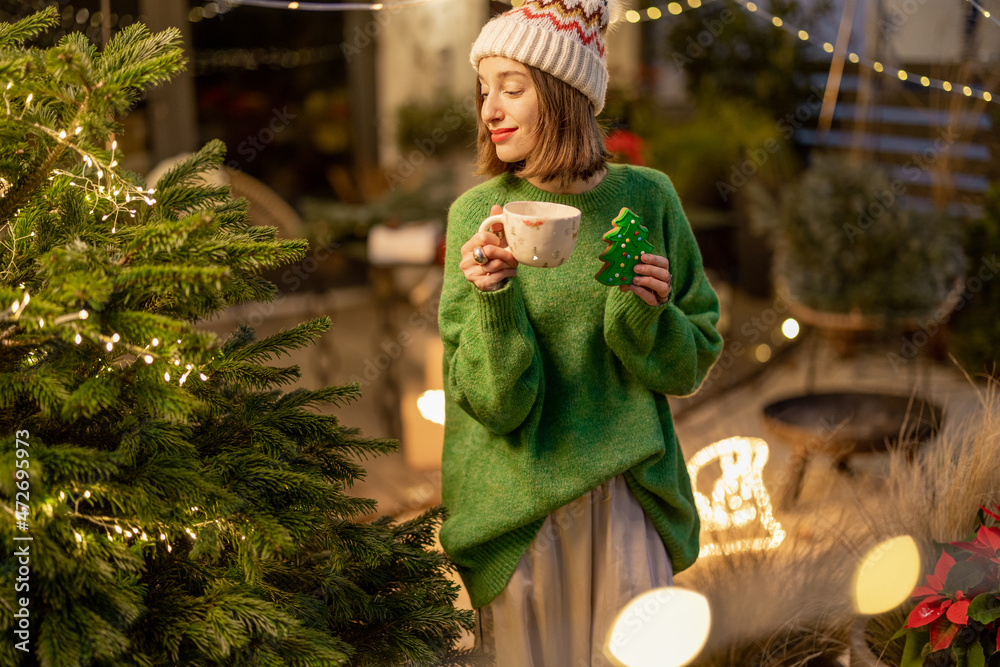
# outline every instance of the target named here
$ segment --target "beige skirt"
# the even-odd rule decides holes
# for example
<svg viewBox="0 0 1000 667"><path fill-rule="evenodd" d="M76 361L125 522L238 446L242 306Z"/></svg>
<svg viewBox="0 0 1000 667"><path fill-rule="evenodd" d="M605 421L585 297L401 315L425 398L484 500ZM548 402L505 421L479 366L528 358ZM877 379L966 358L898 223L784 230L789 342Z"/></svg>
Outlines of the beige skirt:
<svg viewBox="0 0 1000 667"><path fill-rule="evenodd" d="M485 656L492 656L497 667L603 667L611 665L602 652L611 625L621 608L633 598L649 589L672 585L672 568L662 541L621 474L549 515L519 563L509 583L497 598L477 611L476 643Z"/></svg>

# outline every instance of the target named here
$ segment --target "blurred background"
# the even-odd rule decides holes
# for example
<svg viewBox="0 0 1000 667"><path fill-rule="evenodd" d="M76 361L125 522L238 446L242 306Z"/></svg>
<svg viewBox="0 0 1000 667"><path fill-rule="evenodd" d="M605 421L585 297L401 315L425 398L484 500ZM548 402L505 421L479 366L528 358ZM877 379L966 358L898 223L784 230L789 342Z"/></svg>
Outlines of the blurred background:
<svg viewBox="0 0 1000 667"><path fill-rule="evenodd" d="M704 493L727 472L715 443L739 435L767 442L760 493L740 502L773 503L769 520L754 522L763 545L820 540L858 493L881 485L889 449L930 447L943 424L971 412L1000 358L1000 144L1000 0L683 0L615 1L608 43L610 90L602 119L615 160L659 168L675 182L721 303L726 350L699 394L671 400L685 456L705 467ZM329 315L335 324L319 345L292 358L310 387L359 381L365 395L337 415L369 436L399 438L399 453L365 463L369 478L353 492L378 499L381 513L404 517L440 502L441 348L436 321L447 206L474 183L474 75L467 54L483 23L512 3L482 0L389 0L383 3L231 2L224 0L4 0L0 21L27 15L46 5L58 5L63 24L50 40L78 30L98 42L133 22L181 29L189 61L186 72L137 101L118 138L125 166L153 183L170 163L216 137L228 145L227 163L216 179L249 200L253 221L311 241L308 257L269 276L281 291L275 302L231 309L203 326L224 335L244 322L265 335L318 315Z"/></svg>

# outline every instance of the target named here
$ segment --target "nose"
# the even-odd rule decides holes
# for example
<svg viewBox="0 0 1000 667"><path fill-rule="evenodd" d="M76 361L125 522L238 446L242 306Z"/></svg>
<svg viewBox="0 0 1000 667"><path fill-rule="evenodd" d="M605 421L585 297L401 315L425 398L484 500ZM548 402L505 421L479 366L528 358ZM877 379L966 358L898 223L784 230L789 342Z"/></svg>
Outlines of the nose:
<svg viewBox="0 0 1000 667"><path fill-rule="evenodd" d="M481 114L484 122L488 123L502 119L503 115L502 107L499 103L499 99L495 92L491 91L484 98L481 110Z"/></svg>

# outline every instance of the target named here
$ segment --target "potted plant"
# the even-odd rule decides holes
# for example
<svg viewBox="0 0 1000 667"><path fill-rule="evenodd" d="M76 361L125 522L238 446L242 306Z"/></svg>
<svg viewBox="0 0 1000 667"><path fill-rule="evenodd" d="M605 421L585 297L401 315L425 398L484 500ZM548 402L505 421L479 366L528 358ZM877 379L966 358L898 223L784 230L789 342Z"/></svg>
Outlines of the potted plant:
<svg viewBox="0 0 1000 667"><path fill-rule="evenodd" d="M964 270L964 257L957 226L943 212L916 210L902 206L903 186L873 162L856 162L841 156L816 154L800 179L785 190L779 202L761 187L748 188L750 214L755 224L770 231L775 244L775 283L780 295L796 306L802 320L828 328L869 329L891 321L913 321L933 315L955 298Z"/></svg>
<svg viewBox="0 0 1000 667"><path fill-rule="evenodd" d="M976 387L972 397L980 406L963 419L946 423L931 445L911 460L902 452L890 452L884 488L861 515L867 525L868 540L877 542L888 536L908 534L923 548L925 576L906 603L885 614L859 618L853 627L851 667L931 667L939 664L960 667L998 667L997 638L1000 627L1000 459L995 455L1000 442L1000 383L989 379L984 387Z"/></svg>
<svg viewBox="0 0 1000 667"><path fill-rule="evenodd" d="M939 557L932 573L926 575L924 584L914 589L905 619L889 641L903 639L902 647L886 653L887 646L881 646L881 659L867 664L897 665L905 667L980 667L1000 665L1000 655L997 651L998 635L1000 631L1000 526L987 524L1000 522L1000 504L991 510L981 507L978 530L967 540L947 543L939 547ZM890 616L897 619L901 614L898 610ZM880 621L879 626L884 630L888 624Z"/></svg>

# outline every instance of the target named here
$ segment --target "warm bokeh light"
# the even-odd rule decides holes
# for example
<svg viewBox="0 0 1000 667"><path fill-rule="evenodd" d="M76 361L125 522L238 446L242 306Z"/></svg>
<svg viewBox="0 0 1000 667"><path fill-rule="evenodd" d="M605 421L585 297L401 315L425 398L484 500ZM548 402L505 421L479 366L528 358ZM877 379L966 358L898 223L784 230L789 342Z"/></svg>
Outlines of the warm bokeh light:
<svg viewBox="0 0 1000 667"><path fill-rule="evenodd" d="M800 327L798 322L792 318L788 318L782 323L781 330L783 335L788 339L793 339L797 337L800 332Z"/></svg>
<svg viewBox="0 0 1000 667"><path fill-rule="evenodd" d="M883 613L895 608L907 599L918 582L921 570L919 550L914 540L908 535L893 537L877 545L864 556L854 575L853 593L855 608L861 614L871 615Z"/></svg>
<svg viewBox="0 0 1000 667"><path fill-rule="evenodd" d="M662 17L662 13L660 9L656 7L649 7L647 10L647 14L649 18L654 20L658 19Z"/></svg>
<svg viewBox="0 0 1000 667"><path fill-rule="evenodd" d="M443 390L427 390L417 400L417 406L422 416L429 421L438 424L443 425L445 420L445 399Z"/></svg>
<svg viewBox="0 0 1000 667"><path fill-rule="evenodd" d="M629 22L634 23L638 23L641 19L641 15L637 11L633 10L628 10L626 13L626 18Z"/></svg>
<svg viewBox="0 0 1000 667"><path fill-rule="evenodd" d="M671 2L666 6L669 12L674 15L678 15L682 13L683 9L679 3L675 2Z"/></svg>
<svg viewBox="0 0 1000 667"><path fill-rule="evenodd" d="M770 346L762 343L755 348L755 357L759 363L765 363L770 360L772 353Z"/></svg>
<svg viewBox="0 0 1000 667"><path fill-rule="evenodd" d="M617 667L681 667L690 663L700 652L706 643L711 623L711 615L707 598L698 593L677 586L649 590L630 601L619 613L609 632L605 642L604 655Z"/></svg>

